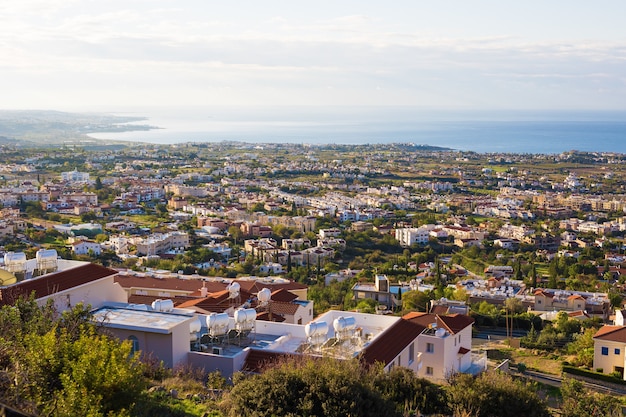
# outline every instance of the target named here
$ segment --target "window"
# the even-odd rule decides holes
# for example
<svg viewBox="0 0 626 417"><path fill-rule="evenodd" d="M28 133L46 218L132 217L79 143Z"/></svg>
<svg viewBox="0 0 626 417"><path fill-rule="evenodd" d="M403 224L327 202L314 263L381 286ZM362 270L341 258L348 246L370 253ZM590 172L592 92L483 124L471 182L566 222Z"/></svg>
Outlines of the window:
<svg viewBox="0 0 626 417"><path fill-rule="evenodd" d="M608 347L602 347L601 350L601 354L604 355L608 355L608 349L609 351Z"/></svg>
<svg viewBox="0 0 626 417"><path fill-rule="evenodd" d="M130 351L131 356L138 352L140 350L139 347L139 342L137 338L137 337L130 335L132 336L129 336L128 340L130 340L132 344L131 349L131 353Z"/></svg>
<svg viewBox="0 0 626 417"><path fill-rule="evenodd" d="M426 374L429 375L433 375L433 368L431 367L427 367L426 370Z"/></svg>
<svg viewBox="0 0 626 417"><path fill-rule="evenodd" d="M614 354L616 355L620 355L620 350L619 348L615 348L614 350Z"/></svg>
<svg viewBox="0 0 626 417"><path fill-rule="evenodd" d="M398 360L398 366L402 366L402 359L401 355L399 355Z"/></svg>
<svg viewBox="0 0 626 417"><path fill-rule="evenodd" d="M427 343L426 350L426 352L431 353L435 352L434 351L434 344L432 343Z"/></svg>
<svg viewBox="0 0 626 417"><path fill-rule="evenodd" d="M409 365L413 363L414 359L414 343L412 343L409 347L409 360L408 358Z"/></svg>

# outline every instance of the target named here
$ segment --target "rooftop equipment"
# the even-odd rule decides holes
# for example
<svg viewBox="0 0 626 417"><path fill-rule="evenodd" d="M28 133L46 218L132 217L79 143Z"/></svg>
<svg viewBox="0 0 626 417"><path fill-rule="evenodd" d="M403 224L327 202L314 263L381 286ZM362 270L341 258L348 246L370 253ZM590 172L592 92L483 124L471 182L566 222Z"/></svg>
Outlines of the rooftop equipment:
<svg viewBox="0 0 626 417"><path fill-rule="evenodd" d="M347 317L340 316L333 321L333 326L335 333L336 338L341 340L350 338L356 326L356 322L355 318L351 316Z"/></svg>
<svg viewBox="0 0 626 417"><path fill-rule="evenodd" d="M262 305L265 305L270 301L271 297L271 290L268 288L263 288L263 289L259 291L257 295L259 303Z"/></svg>
<svg viewBox="0 0 626 417"><path fill-rule="evenodd" d="M235 282L232 282L227 288L229 292L229 297L230 299L234 299L238 297L240 292L240 287L239 283Z"/></svg>
<svg viewBox="0 0 626 417"><path fill-rule="evenodd" d="M163 300L159 299L154 301L151 305L152 307L155 311L164 312L169 312L173 311L174 305L173 306L173 301L169 299Z"/></svg>
<svg viewBox="0 0 626 417"><path fill-rule="evenodd" d="M248 331L253 329L256 319L257 313L255 309L251 308L247 309L240 308L235 311L234 315L235 323L235 328L240 331Z"/></svg>
<svg viewBox="0 0 626 417"><path fill-rule="evenodd" d="M209 336L216 337L225 335L228 331L229 321L229 317L227 313L212 313L206 317L206 322L209 332Z"/></svg>
<svg viewBox="0 0 626 417"><path fill-rule="evenodd" d="M308 341L313 345L322 345L326 341L328 332L328 324L325 322L316 322L315 321L308 323L305 327L305 332L307 336Z"/></svg>
<svg viewBox="0 0 626 417"><path fill-rule="evenodd" d="M26 261L27 261L25 253L21 252L7 252L4 256L4 262L6 270L12 273L25 273L26 269Z"/></svg>
<svg viewBox="0 0 626 417"><path fill-rule="evenodd" d="M57 251L53 249L43 249L37 251L36 254L37 268L39 272L43 274L49 272L53 272L57 270L58 266L57 262L58 256Z"/></svg>

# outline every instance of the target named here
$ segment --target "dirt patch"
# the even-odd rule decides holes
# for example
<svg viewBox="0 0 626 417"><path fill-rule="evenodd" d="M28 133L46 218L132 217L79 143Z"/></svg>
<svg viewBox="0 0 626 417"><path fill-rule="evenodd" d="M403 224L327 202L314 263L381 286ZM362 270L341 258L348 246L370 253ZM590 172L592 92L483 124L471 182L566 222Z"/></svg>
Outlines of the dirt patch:
<svg viewBox="0 0 626 417"><path fill-rule="evenodd" d="M523 348L515 349L508 346L505 341L497 343L493 343L483 347L487 354L487 358L492 361L498 363L508 359L511 361L509 365L516 368L518 363L523 363L527 369L546 373L554 375L560 375L564 358L552 353L534 349L527 349Z"/></svg>

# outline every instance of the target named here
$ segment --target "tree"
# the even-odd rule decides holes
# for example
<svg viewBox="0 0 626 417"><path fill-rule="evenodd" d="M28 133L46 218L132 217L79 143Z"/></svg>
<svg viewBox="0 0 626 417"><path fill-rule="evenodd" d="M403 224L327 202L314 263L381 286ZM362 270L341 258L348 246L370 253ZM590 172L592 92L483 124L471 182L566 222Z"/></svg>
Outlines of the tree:
<svg viewBox="0 0 626 417"><path fill-rule="evenodd" d="M402 298L402 309L405 311L411 311L415 310L418 311L427 312L429 308L430 302L433 298L432 292L424 292L415 290L403 293Z"/></svg>
<svg viewBox="0 0 626 417"><path fill-rule="evenodd" d="M295 357L285 359L266 368L261 374L248 376L238 375L232 378L234 385L227 398L230 408L228 416L309 416L313 417L356 416L400 416L422 410L431 413L440 413L446 410L442 403L443 391L429 382L416 378L411 372L399 371L387 373L380 366L364 367L356 360L338 360L327 358L314 359L306 357L300 358Z"/></svg>
<svg viewBox="0 0 626 417"><path fill-rule="evenodd" d="M83 415L98 416L112 415L131 409L136 399L146 386L142 365L138 356L131 356L131 342L120 342L100 333L90 319L89 309L80 304L60 315L54 309L52 302L41 308L31 299L18 299L13 307L5 306L0 311L0 346L11 346L10 350L0 349L0 363L4 364L0 372L0 395L6 403L24 411L40 415L71 416Z"/></svg>
<svg viewBox="0 0 626 417"><path fill-rule="evenodd" d="M589 390L585 389L583 383L574 379L564 379L561 386L562 402L560 408L561 416L564 417L616 417L622 415L620 402L618 398L608 395L590 392Z"/></svg>
<svg viewBox="0 0 626 417"><path fill-rule="evenodd" d="M359 312L372 314L376 312L376 310L377 302L374 300L370 298L366 299L364 299L358 302L356 308Z"/></svg>
<svg viewBox="0 0 626 417"><path fill-rule="evenodd" d="M228 229L228 233L233 239L235 244L237 244L240 239L242 238L243 234L243 233L239 227L235 226L230 226Z"/></svg>
<svg viewBox="0 0 626 417"><path fill-rule="evenodd" d="M546 417L550 416L547 406L538 396L536 392L536 386L519 380L515 380L507 374L495 372L485 372L476 377L466 374L458 374L452 377L447 391L448 395L448 403L455 416L496 417L504 416L535 417Z"/></svg>
<svg viewBox="0 0 626 417"><path fill-rule="evenodd" d="M575 355L575 359L572 361L575 366L583 366L591 369L593 365L594 347L593 337L597 330L594 328L587 328L583 333L575 334L572 342L567 345L567 352L571 355Z"/></svg>

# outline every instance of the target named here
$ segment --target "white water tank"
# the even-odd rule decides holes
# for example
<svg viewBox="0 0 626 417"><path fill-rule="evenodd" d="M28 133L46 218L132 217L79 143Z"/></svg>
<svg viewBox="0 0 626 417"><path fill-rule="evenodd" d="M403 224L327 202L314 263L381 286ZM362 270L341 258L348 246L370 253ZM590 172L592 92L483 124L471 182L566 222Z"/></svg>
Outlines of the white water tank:
<svg viewBox="0 0 626 417"><path fill-rule="evenodd" d="M305 332L307 336L308 337L312 337L322 335L326 336L328 332L328 324L325 322L309 322L305 327Z"/></svg>
<svg viewBox="0 0 626 417"><path fill-rule="evenodd" d="M258 292L257 296L260 303L266 303L270 301L271 297L271 290L268 288L264 288Z"/></svg>
<svg viewBox="0 0 626 417"><path fill-rule="evenodd" d="M37 261L42 261L51 259L55 261L58 259L58 255L56 250L54 249L41 249L36 252L36 257Z"/></svg>
<svg viewBox="0 0 626 417"><path fill-rule="evenodd" d="M235 298L239 296L240 288L240 284L236 282L232 282L228 287L229 293L229 298Z"/></svg>
<svg viewBox="0 0 626 417"><path fill-rule="evenodd" d="M206 323L209 331L209 335L214 336L220 336L226 334L228 331L229 321L229 317L227 313L213 313L206 317Z"/></svg>
<svg viewBox="0 0 626 417"><path fill-rule="evenodd" d="M173 301L170 299L163 300L159 299L154 301L153 301L151 305L152 307L155 311L164 312L170 312L174 309Z"/></svg>
<svg viewBox="0 0 626 417"><path fill-rule="evenodd" d="M8 252L4 254L4 263L7 271L14 273L17 272L25 272L26 268L26 261L27 261L25 253L21 252Z"/></svg>
<svg viewBox="0 0 626 417"><path fill-rule="evenodd" d="M202 326L202 324L200 318L196 317L190 324L190 333L196 333L200 331Z"/></svg>
<svg viewBox="0 0 626 417"><path fill-rule="evenodd" d="M169 312L173 311L174 307L174 305L173 300L169 299L165 299L167 300L163 300L163 311L168 312Z"/></svg>
<svg viewBox="0 0 626 417"><path fill-rule="evenodd" d="M333 326L334 330L338 333L350 330L356 328L356 321L354 317L346 317L340 316L333 321Z"/></svg>
<svg viewBox="0 0 626 417"><path fill-rule="evenodd" d="M435 335L438 337L444 337L446 334L446 330L442 328L438 328L435 332Z"/></svg>
<svg viewBox="0 0 626 417"><path fill-rule="evenodd" d="M212 313L206 317L206 323L208 328L210 329L222 326L227 326L229 322L229 317L227 313Z"/></svg>
<svg viewBox="0 0 626 417"><path fill-rule="evenodd" d="M234 314L235 323L240 324L249 322L253 322L256 318L257 314L256 310L252 308L246 309L241 308L236 310Z"/></svg>

